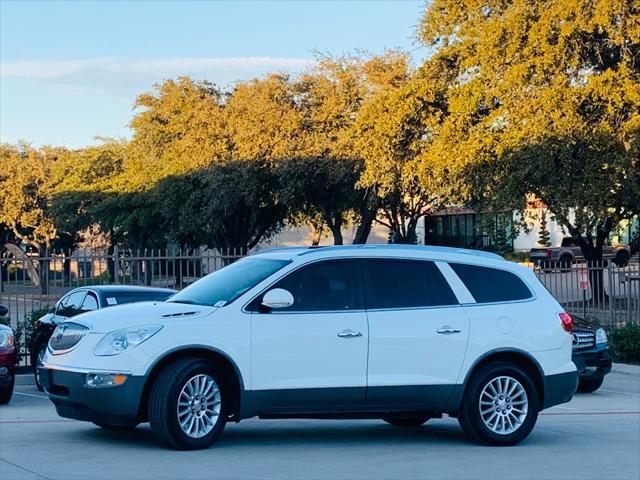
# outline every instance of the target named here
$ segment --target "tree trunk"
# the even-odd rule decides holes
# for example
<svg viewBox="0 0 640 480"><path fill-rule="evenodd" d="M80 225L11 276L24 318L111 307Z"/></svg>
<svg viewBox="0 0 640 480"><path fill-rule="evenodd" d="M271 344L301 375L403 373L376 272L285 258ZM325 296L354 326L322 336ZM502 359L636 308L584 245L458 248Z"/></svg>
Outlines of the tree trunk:
<svg viewBox="0 0 640 480"><path fill-rule="evenodd" d="M595 244L590 232L584 238L578 229L572 229L571 233L575 240L577 240L587 264L592 295L592 301L594 305L600 305L608 303L609 298L605 290L604 279L604 269L605 265L603 257L603 252L604 244L611 232L613 224L611 218L607 217L604 221L599 224L596 233Z"/></svg>
<svg viewBox="0 0 640 480"><path fill-rule="evenodd" d="M353 244L366 244L369 236L372 229L373 222L375 219L377 214L378 208L374 207L375 208L362 209L360 213L360 222L358 226L353 240Z"/></svg>
<svg viewBox="0 0 640 480"><path fill-rule="evenodd" d="M39 265L39 272L41 292L42 295L47 295L49 292L49 269L48 248L44 245L38 245L38 254L40 258Z"/></svg>
<svg viewBox="0 0 640 480"><path fill-rule="evenodd" d="M326 223L332 234L334 239L334 245L343 245L343 238L341 230L342 222L342 216L338 213L332 218L327 218L325 223Z"/></svg>

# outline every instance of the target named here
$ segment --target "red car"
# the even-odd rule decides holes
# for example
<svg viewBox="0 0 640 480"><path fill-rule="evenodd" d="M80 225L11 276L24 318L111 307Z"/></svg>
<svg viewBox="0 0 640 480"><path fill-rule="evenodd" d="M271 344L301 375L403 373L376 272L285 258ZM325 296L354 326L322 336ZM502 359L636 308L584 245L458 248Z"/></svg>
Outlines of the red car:
<svg viewBox="0 0 640 480"><path fill-rule="evenodd" d="M7 404L11 399L13 393L15 378L14 374L17 357L17 353L14 341L14 332L10 327L0 324L0 404ZM8 308L0 304L0 317L6 316L8 312Z"/></svg>

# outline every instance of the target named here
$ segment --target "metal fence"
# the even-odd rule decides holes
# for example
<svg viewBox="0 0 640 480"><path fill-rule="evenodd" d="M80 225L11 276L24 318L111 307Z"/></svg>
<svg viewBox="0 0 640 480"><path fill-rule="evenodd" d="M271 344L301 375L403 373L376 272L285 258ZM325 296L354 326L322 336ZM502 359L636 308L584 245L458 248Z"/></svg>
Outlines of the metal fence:
<svg viewBox="0 0 640 480"><path fill-rule="evenodd" d="M244 253L239 249L217 250L148 250L142 251L120 250L116 248L112 254L91 251L51 252L44 256L6 254L0 260L0 303L9 308L9 324L14 328L34 312L49 309L70 290L82 286L111 284L149 286L182 289L204 276L242 257ZM23 354L26 348L23 344Z"/></svg>
<svg viewBox="0 0 640 480"><path fill-rule="evenodd" d="M640 264L635 262L623 267L619 267L612 263L606 261L595 265L579 264L568 266L558 265L547 268L535 268L534 271L539 279L568 312L597 322L604 325L617 326L629 323L640 325Z"/></svg>

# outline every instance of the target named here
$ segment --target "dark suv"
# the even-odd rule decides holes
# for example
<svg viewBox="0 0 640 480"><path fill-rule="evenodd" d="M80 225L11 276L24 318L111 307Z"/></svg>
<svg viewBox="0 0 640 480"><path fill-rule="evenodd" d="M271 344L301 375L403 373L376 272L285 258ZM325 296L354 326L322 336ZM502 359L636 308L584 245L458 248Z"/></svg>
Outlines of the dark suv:
<svg viewBox="0 0 640 480"><path fill-rule="evenodd" d="M80 314L112 306L144 301L164 301L177 291L172 289L131 286L112 286L102 285L100 286L90 286L77 288L69 292L58 301L48 314L40 318L34 326L30 348L31 356L30 358L35 377L36 386L42 391L42 387L38 373L38 366L42 365L43 360L50 337L58 324L70 318Z"/></svg>
<svg viewBox="0 0 640 480"><path fill-rule="evenodd" d="M612 367L612 359L608 343L606 331L598 325L572 315L574 321L573 336L573 350L572 359L578 369L579 381L578 391L586 393L594 392L600 388L604 380L604 376L610 372Z"/></svg>

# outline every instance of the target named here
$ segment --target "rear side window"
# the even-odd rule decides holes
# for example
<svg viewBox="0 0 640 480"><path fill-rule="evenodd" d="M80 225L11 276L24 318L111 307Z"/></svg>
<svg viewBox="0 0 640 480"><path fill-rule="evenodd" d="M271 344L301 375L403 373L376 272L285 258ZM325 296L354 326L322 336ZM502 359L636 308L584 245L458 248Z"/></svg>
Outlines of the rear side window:
<svg viewBox="0 0 640 480"><path fill-rule="evenodd" d="M451 263L450 266L459 277L473 296L477 303L486 303L510 301L529 299L532 295L530 290L518 276L508 271L486 267L465 264Z"/></svg>
<svg viewBox="0 0 640 480"><path fill-rule="evenodd" d="M440 271L432 261L422 261L379 259L371 259L366 261L370 286L367 293L367 308L373 309L384 308L402 308L444 306L458 304L457 299Z"/></svg>

